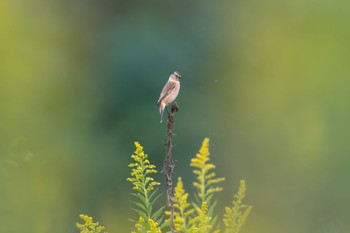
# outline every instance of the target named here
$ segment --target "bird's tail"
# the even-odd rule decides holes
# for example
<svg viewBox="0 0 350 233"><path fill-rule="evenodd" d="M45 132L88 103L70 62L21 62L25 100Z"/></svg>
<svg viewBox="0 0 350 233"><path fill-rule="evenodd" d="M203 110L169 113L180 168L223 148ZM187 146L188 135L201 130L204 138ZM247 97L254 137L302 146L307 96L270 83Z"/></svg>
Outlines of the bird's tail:
<svg viewBox="0 0 350 233"><path fill-rule="evenodd" d="M159 108L160 114L160 123L162 123L163 119L164 108L161 104Z"/></svg>

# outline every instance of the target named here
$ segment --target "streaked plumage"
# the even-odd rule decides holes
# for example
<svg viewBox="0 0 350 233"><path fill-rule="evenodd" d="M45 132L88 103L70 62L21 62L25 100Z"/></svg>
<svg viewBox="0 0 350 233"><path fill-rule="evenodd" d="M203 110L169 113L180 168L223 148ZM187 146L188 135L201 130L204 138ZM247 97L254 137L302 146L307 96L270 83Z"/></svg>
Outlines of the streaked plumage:
<svg viewBox="0 0 350 233"><path fill-rule="evenodd" d="M157 104L157 106L159 106L160 115L161 119L160 121L162 124L163 115L165 107L172 103L176 98L179 92L180 88L180 82L181 74L178 72L176 71L172 74L171 74L168 81L163 88L158 101Z"/></svg>

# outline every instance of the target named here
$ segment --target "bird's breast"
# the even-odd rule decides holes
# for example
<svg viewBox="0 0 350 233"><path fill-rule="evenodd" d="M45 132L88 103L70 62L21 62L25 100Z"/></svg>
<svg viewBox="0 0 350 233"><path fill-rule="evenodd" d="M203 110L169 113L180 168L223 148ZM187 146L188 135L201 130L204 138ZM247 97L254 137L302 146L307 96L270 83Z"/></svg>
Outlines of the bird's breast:
<svg viewBox="0 0 350 233"><path fill-rule="evenodd" d="M178 83L169 95L164 98L163 102L167 105L168 105L175 100L179 92L180 88L180 84Z"/></svg>

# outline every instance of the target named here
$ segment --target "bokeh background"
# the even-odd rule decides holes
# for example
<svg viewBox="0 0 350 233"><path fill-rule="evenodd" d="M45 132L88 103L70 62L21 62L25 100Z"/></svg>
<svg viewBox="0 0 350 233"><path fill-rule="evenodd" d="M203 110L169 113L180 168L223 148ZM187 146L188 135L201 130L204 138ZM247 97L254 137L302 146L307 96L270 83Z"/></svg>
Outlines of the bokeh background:
<svg viewBox="0 0 350 233"><path fill-rule="evenodd" d="M177 160L176 176L182 176L190 192L193 176L189 167L190 160L199 148L204 137L211 138L212 162L216 164L218 176L226 176L225 189L218 195L220 199L219 208L229 204L241 178L246 180L249 190L245 201L255 206L242 232L248 233L296 233L350 233L350 148L349 144L350 94L350 2L325 0L267 1L184 1L162 0L145 1L89 0L82 1L2 0L0 6L0 220L1 232L16 233L47 233L78 232L75 226L80 213L89 214L106 226L109 232L128 232L133 225L127 219L134 216L130 209L129 197L130 185L126 180L134 141L140 141L156 166L161 167L164 157L165 124L159 124L159 115L155 103L169 75L176 69L182 73L182 88L177 101L181 109L176 116L174 154Z"/></svg>

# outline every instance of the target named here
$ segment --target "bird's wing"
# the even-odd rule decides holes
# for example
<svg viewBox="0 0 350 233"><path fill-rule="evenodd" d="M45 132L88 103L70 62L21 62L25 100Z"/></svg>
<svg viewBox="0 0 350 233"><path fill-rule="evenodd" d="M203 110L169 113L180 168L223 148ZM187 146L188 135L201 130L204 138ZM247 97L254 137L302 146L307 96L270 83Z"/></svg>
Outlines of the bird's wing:
<svg viewBox="0 0 350 233"><path fill-rule="evenodd" d="M165 98L171 93L174 88L175 90L176 84L173 82L168 82L163 88L162 93L161 91L160 97L157 103L157 105L159 105L161 101Z"/></svg>

